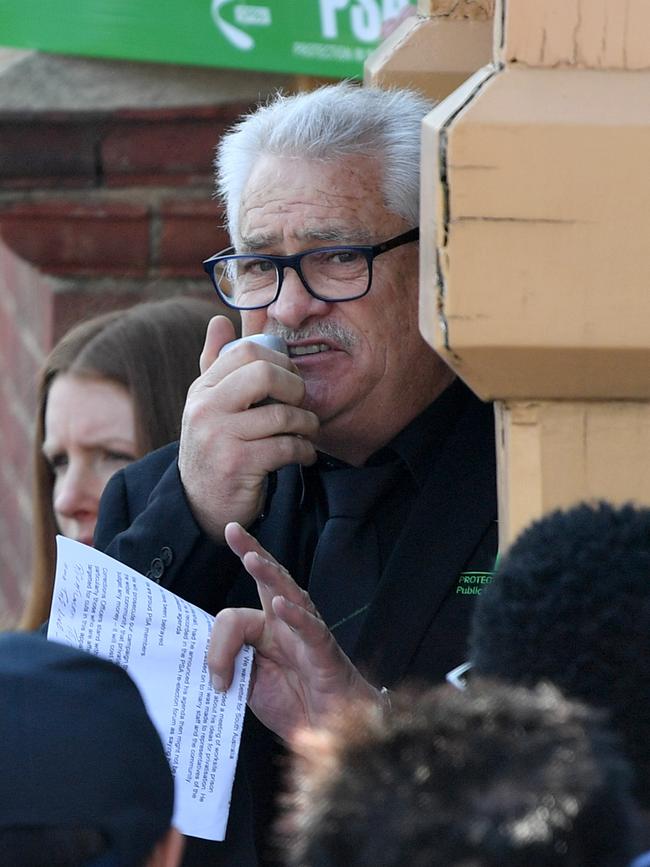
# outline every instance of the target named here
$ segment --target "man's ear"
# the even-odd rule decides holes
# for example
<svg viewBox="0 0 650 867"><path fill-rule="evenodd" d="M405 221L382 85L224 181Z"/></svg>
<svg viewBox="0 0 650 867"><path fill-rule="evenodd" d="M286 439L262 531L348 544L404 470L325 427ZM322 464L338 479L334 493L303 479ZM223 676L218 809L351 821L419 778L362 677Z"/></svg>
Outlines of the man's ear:
<svg viewBox="0 0 650 867"><path fill-rule="evenodd" d="M184 838L176 828L170 827L163 837L157 842L152 852L146 862L145 867L177 867L180 865L184 848L185 842Z"/></svg>

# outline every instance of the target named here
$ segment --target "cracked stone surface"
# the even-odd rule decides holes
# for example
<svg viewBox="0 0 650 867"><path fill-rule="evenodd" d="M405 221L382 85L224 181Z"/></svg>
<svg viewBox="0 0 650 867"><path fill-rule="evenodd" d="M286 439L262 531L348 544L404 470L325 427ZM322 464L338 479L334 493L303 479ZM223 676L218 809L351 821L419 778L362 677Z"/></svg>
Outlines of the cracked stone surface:
<svg viewBox="0 0 650 867"><path fill-rule="evenodd" d="M424 16L445 17L455 19L486 20L491 19L494 15L495 0L419 0L418 7L418 13Z"/></svg>

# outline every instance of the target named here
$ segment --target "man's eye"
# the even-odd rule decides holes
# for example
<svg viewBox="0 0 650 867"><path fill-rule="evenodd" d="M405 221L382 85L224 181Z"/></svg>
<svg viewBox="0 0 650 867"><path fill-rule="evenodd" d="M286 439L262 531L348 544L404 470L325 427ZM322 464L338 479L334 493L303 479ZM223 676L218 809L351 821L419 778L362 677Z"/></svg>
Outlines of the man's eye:
<svg viewBox="0 0 650 867"><path fill-rule="evenodd" d="M354 250L341 250L333 254L335 261L341 264L352 264L356 263L363 258L360 253Z"/></svg>
<svg viewBox="0 0 650 867"><path fill-rule="evenodd" d="M260 259L258 260L253 260L245 261L242 267L243 274L247 275L249 274L253 276L260 274L265 274L274 270L274 266L272 262Z"/></svg>
<svg viewBox="0 0 650 867"><path fill-rule="evenodd" d="M320 254L313 254L313 263L322 267L333 267L345 265L345 266L357 264L364 259L361 254L356 250L344 249L339 249Z"/></svg>

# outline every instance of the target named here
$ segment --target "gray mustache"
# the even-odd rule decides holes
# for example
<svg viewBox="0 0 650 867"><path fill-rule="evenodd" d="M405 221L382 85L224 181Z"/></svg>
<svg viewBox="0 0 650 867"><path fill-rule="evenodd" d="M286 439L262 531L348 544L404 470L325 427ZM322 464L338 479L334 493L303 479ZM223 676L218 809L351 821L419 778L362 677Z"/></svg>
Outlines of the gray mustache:
<svg viewBox="0 0 650 867"><path fill-rule="evenodd" d="M359 341L357 335L335 322L324 321L304 328L296 329L287 328L276 322L266 329L265 333L272 334L280 337L289 343L303 340L318 341L332 341L344 350L352 349Z"/></svg>

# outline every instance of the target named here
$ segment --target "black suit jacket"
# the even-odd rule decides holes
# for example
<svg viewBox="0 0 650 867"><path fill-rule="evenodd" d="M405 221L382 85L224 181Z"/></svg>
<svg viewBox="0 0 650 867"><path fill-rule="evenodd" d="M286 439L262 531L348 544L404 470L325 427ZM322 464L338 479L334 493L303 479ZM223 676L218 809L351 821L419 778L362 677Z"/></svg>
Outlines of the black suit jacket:
<svg viewBox="0 0 650 867"><path fill-rule="evenodd" d="M448 438L431 477L426 480L402 528L362 628L353 659L375 684L390 687L406 681L434 682L465 659L467 633L475 596L464 574L492 571L498 545L493 407L472 397ZM231 553L207 539L196 525L184 495L176 463L176 445L162 449L119 472L109 484L102 500L95 541L97 547L145 574L149 573L172 591L214 614L226 604L258 607L254 584ZM291 570L295 551L294 529L301 488L298 468L290 465L279 472L269 512L252 530L263 546ZM259 828L265 826L270 796L265 758L269 744L260 726L249 722L245 752L249 759L253 803ZM242 854L251 837L244 818L231 814L227 843L221 855L196 857L195 864L255 864L254 855ZM236 813L250 795L237 780L232 810ZM226 854L232 844L238 853Z"/></svg>

